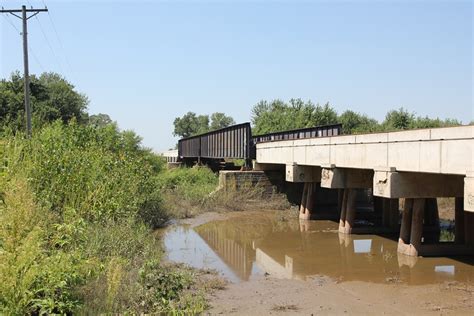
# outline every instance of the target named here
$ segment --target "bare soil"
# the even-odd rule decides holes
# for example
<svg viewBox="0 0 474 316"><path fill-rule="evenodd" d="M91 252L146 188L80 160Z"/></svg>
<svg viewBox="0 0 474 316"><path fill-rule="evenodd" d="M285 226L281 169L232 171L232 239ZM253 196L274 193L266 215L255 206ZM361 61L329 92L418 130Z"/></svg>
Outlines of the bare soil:
<svg viewBox="0 0 474 316"><path fill-rule="evenodd" d="M249 281L230 283L215 291L210 292L208 296L211 308L205 313L209 315L345 315L349 314L360 315L474 315L474 285L455 281L424 285L410 285L398 283L396 279L390 280L386 283L375 283L360 281L347 281L343 282L324 276L316 276L301 280L275 278L270 275L252 277ZM230 213L204 213L197 217L180 222L195 227L213 220L221 220L237 215ZM441 218L450 219L452 211L450 200L444 205L440 205Z"/></svg>
<svg viewBox="0 0 474 316"><path fill-rule="evenodd" d="M472 315L474 310L474 287L456 282L419 286L411 286L396 284L376 284L358 281L344 282L340 283L323 276L317 276L305 281L284 279L276 279L269 276L241 283L229 284L225 290L215 292L210 298L211 308L207 313L211 315L271 315L342 315L347 314L370 315Z"/></svg>

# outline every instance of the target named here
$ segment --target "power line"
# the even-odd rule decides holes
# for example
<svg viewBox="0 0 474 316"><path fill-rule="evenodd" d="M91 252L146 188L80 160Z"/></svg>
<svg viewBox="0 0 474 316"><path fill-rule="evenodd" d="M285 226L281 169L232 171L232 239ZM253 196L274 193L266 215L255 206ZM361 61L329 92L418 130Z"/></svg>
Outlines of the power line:
<svg viewBox="0 0 474 316"><path fill-rule="evenodd" d="M18 35L21 35L21 32L15 24L10 20L9 16L5 14L6 15L3 15L8 23L18 32Z"/></svg>
<svg viewBox="0 0 474 316"><path fill-rule="evenodd" d="M59 60L49 40L48 39L46 34L40 21L37 16L35 17L37 21L44 38L47 44L48 45L53 57L58 65L62 73L64 73L64 69L63 69Z"/></svg>
<svg viewBox="0 0 474 316"><path fill-rule="evenodd" d="M72 68L66 53L65 49L54 22L51 14L49 10L47 11L49 19L55 34L56 38L58 42L68 69L70 73L73 77L74 81L76 81L74 70ZM41 0L46 9L47 7L47 6L44 0Z"/></svg>
<svg viewBox="0 0 474 316"><path fill-rule="evenodd" d="M35 60L35 61L43 73L44 71L45 73L45 69L34 51L30 45L29 50L29 51L33 56ZM21 32L14 23L10 20L8 15L3 15L2 13L2 16L4 16L6 20L18 33L21 37Z"/></svg>
<svg viewBox="0 0 474 316"><path fill-rule="evenodd" d="M30 45L29 50L29 51L32 55L35 60L35 61L43 73L47 71L45 69L42 65L42 64L32 48L31 47Z"/></svg>

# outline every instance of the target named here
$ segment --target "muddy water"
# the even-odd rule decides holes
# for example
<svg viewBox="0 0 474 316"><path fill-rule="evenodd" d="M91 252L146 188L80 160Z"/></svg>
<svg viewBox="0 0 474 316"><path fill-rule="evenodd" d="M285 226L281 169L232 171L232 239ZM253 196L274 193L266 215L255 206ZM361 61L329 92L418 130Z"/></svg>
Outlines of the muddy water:
<svg viewBox="0 0 474 316"><path fill-rule="evenodd" d="M448 281L459 281L474 283L474 258L459 257L453 258L413 258L397 254L396 236L364 235L346 236L337 232L337 223L330 221L311 221L301 222L296 218L286 218L283 212L246 212L238 215L232 214L227 219L209 222L196 227L184 226L173 226L165 233L164 240L168 257L171 261L186 263L194 267L215 269L233 282L245 281L266 273L278 278L303 279L317 275L324 275L342 282L354 280L382 283L427 284Z"/></svg>

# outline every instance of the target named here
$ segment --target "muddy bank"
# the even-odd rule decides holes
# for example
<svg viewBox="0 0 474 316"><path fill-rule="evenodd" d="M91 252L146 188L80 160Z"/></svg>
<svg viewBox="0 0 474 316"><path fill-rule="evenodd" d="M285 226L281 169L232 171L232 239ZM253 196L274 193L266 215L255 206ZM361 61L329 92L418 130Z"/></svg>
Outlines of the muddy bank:
<svg viewBox="0 0 474 316"><path fill-rule="evenodd" d="M164 241L170 261L182 262L197 268L214 269L230 282L225 289L210 295L210 314L239 314L248 315L271 314L419 314L468 314L474 307L474 266L472 258L412 258L399 255L396 250L396 237L371 235L342 235L337 232L337 223L328 221L311 221L301 222L289 211L206 213L193 219L189 219L169 228L164 237Z"/></svg>
<svg viewBox="0 0 474 316"><path fill-rule="evenodd" d="M211 308L208 314L259 315L275 314L280 315L336 315L349 314L372 315L422 315L426 314L441 315L471 315L474 308L474 288L470 285L455 282L418 286L410 286L398 284L375 284L367 282L353 281L340 283L326 277L316 276L303 281L299 280L279 279L269 276L245 282L229 284L226 289L215 293L210 299Z"/></svg>

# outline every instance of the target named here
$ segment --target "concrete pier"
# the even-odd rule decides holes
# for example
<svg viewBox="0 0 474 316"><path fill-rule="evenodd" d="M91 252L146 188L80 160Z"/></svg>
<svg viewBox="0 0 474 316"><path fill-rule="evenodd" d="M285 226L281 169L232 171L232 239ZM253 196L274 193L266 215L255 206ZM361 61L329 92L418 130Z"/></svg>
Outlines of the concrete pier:
<svg viewBox="0 0 474 316"><path fill-rule="evenodd" d="M318 211L318 204L314 197L319 187L337 191L339 195L339 231L344 234L395 232L399 233L399 253L410 256L427 255L472 254L474 249L474 126L462 126L458 127L429 129L358 135L349 135L308 139L283 140L257 144L257 163L262 166L267 165L285 165L285 181L304 183L300 209L300 218L306 220L313 219ZM436 199L441 197L452 197L456 199L455 216L455 242L439 242L440 234L439 213ZM373 194L373 218L380 220L372 227L363 227L358 224L365 215L359 211L356 201L357 191L370 190ZM399 209L399 202L405 200L401 215Z"/></svg>

